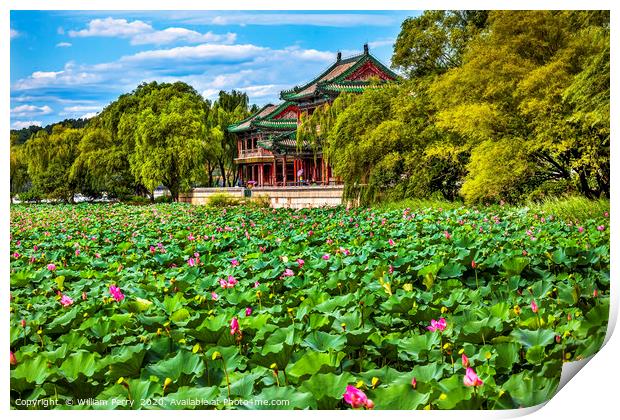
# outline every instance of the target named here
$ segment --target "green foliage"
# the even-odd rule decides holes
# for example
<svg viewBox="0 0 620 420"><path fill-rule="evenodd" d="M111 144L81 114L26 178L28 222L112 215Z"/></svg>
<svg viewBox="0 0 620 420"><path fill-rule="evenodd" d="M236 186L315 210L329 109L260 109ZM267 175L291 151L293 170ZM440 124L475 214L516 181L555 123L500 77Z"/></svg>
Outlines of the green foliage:
<svg viewBox="0 0 620 420"><path fill-rule="evenodd" d="M207 205L211 207L223 207L238 206L241 200L239 198L226 193L215 193L217 194L210 195L207 201Z"/></svg>
<svg viewBox="0 0 620 420"><path fill-rule="evenodd" d="M417 77L437 74L460 65L469 40L486 27L488 11L424 11L421 16L414 18L408 18L402 23L400 32L394 46L394 53L392 59L393 65L408 73L410 77Z"/></svg>
<svg viewBox="0 0 620 420"><path fill-rule="evenodd" d="M178 194L202 163L206 141L205 106L201 97L192 88L187 92L178 89L177 85L161 87L140 99L140 110L134 119L135 128L134 135L135 147L134 152L130 157L130 165L133 173L150 191L159 185L163 185L169 189L174 200L178 200Z"/></svg>
<svg viewBox="0 0 620 420"><path fill-rule="evenodd" d="M253 207L215 208L174 203L132 207L122 204L11 206L10 246L10 348L18 363L10 366L10 405L18 409L16 399L86 400L80 408L96 408L88 399L108 401L107 408L253 408L350 409L342 398L347 385L356 386L375 402L375 409L509 409L542 403L554 395L564 362L594 355L603 343L609 317L610 288L609 217L601 212L579 214L579 224L540 210L505 206L440 208L382 209L373 208L265 209ZM475 390L464 385L461 350L484 384ZM249 406L224 404L223 399L241 401L283 399L289 405ZM444 331L428 331L429 323L442 317L447 323ZM119 286L125 298L119 303L109 294L111 285ZM56 292L69 296L74 302L65 308ZM240 333L230 334L232 318L238 319ZM234 286L223 288L219 280L236 279ZM532 299L539 305L535 314L530 307Z"/></svg>
<svg viewBox="0 0 620 420"><path fill-rule="evenodd" d="M541 201L526 203L531 211L539 214L552 215L562 218L563 220L575 222L583 221L585 218L596 217L610 212L610 203L609 199L605 199L591 200L584 197L576 196L564 198L551 197Z"/></svg>
<svg viewBox="0 0 620 420"><path fill-rule="evenodd" d="M77 189L77 184L70 176L70 169L78 154L78 147L81 136L81 130L60 126L55 126L50 135L44 130L37 132L35 136L26 143L24 151L26 158L28 174L32 181L32 188L51 198L63 200L67 202L73 201L73 196Z"/></svg>
<svg viewBox="0 0 620 420"><path fill-rule="evenodd" d="M425 199L438 193L447 200L462 198L471 203L494 201L518 202L574 192L590 198L609 195L609 16L607 12L571 11L428 11L404 22L395 47L393 64L409 74L410 80L398 84L372 86L359 95L340 96L330 105L321 106L310 116L303 116L297 144L310 143L317 151L321 147L335 174L345 181L347 196L364 204L381 200L394 201L412 197Z"/></svg>

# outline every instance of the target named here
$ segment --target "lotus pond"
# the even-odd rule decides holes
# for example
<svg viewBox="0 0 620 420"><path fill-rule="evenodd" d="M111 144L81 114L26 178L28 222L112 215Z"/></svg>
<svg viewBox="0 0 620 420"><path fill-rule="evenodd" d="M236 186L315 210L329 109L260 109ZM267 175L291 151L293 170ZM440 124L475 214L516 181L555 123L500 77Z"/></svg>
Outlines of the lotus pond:
<svg viewBox="0 0 620 420"><path fill-rule="evenodd" d="M579 222L566 222L551 215L504 207L381 211L370 209L217 209L177 204L142 206L74 205L11 206L10 286L11 406L15 408L83 408L154 409L166 408L273 409L506 409L535 405L550 399L556 391L563 363L595 354L604 341L609 312L609 215L587 215Z"/></svg>

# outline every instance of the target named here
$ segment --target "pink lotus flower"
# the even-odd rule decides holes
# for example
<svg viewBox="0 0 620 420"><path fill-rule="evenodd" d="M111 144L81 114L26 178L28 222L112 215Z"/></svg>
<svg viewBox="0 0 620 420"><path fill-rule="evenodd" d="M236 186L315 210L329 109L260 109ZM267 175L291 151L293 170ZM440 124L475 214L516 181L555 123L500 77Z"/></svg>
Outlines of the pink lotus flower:
<svg viewBox="0 0 620 420"><path fill-rule="evenodd" d="M329 254L326 254L322 256L322 259L325 260L329 260L330 258Z"/></svg>
<svg viewBox="0 0 620 420"><path fill-rule="evenodd" d="M469 360L467 356L463 353L462 356L462 365L466 368L470 367L469 366Z"/></svg>
<svg viewBox="0 0 620 420"><path fill-rule="evenodd" d="M605 212L604 213L604 217L609 217L609 213L607 211Z"/></svg>
<svg viewBox="0 0 620 420"><path fill-rule="evenodd" d="M195 266L195 262L194 258L189 258L188 260L188 264L190 267L194 267Z"/></svg>
<svg viewBox="0 0 620 420"><path fill-rule="evenodd" d="M238 260L236 259L232 259L231 261L231 265L234 266L238 266L239 264Z"/></svg>
<svg viewBox="0 0 620 420"><path fill-rule="evenodd" d="M122 301L123 300L125 296L124 295L121 291L119 287L115 285L111 285L109 288L110 293L114 299L118 302Z"/></svg>
<svg viewBox="0 0 620 420"><path fill-rule="evenodd" d="M351 404L352 408L356 408L365 407L370 409L374 407L374 403L368 399L364 392L353 386L348 385L344 394L343 393L343 397L346 403Z"/></svg>
<svg viewBox="0 0 620 420"><path fill-rule="evenodd" d="M391 265L389 265L388 270L389 274L393 274L394 270L394 267Z"/></svg>
<svg viewBox="0 0 620 420"><path fill-rule="evenodd" d="M477 265L475 261L473 260L472 259L471 265L472 269L476 269Z"/></svg>
<svg viewBox="0 0 620 420"><path fill-rule="evenodd" d="M287 268L287 270L286 268L283 274L284 277L290 277L294 276L294 272L291 270Z"/></svg>
<svg viewBox="0 0 620 420"><path fill-rule="evenodd" d="M578 232L581 233L584 231L584 228L581 226L578 227Z"/></svg>
<svg viewBox="0 0 620 420"><path fill-rule="evenodd" d="M302 268L304 264L305 263L303 259L297 259L297 261L299 268Z"/></svg>
<svg viewBox="0 0 620 420"><path fill-rule="evenodd" d="M431 320L431 325L426 328L432 332L438 330L442 333L445 329L447 325L445 318L441 318L437 321L434 319Z"/></svg>
<svg viewBox="0 0 620 420"><path fill-rule="evenodd" d="M155 253L155 247L151 245L149 249L152 254Z"/></svg>
<svg viewBox="0 0 620 420"><path fill-rule="evenodd" d="M26 326L26 322L24 318L23 320L22 318L21 323L22 328L25 328Z"/></svg>
<svg viewBox="0 0 620 420"><path fill-rule="evenodd" d="M452 235L447 231L444 231L444 234L445 238L449 240L450 239Z"/></svg>
<svg viewBox="0 0 620 420"><path fill-rule="evenodd" d="M597 230L599 231L603 231L605 230L605 226L603 225L599 225L601 226L597 226Z"/></svg>
<svg viewBox="0 0 620 420"><path fill-rule="evenodd" d="M21 256L20 255L18 252L15 252L13 255L14 258L17 259Z"/></svg>
<svg viewBox="0 0 620 420"><path fill-rule="evenodd" d="M99 253L95 253L95 258L99 259L100 257L101 259L101 255Z"/></svg>
<svg viewBox="0 0 620 420"><path fill-rule="evenodd" d="M350 255L350 251L347 249L340 247L340 252L341 252L346 256Z"/></svg>
<svg viewBox="0 0 620 420"><path fill-rule="evenodd" d="M38 245L35 244L33 247L33 250L36 251L38 250Z"/></svg>
<svg viewBox="0 0 620 420"><path fill-rule="evenodd" d="M55 264L48 264L47 267L48 270L51 271L55 271L56 269L56 268Z"/></svg>
<svg viewBox="0 0 620 420"><path fill-rule="evenodd" d="M219 299L219 295L217 293L213 292L211 292L212 301L213 299L214 301Z"/></svg>
<svg viewBox="0 0 620 420"><path fill-rule="evenodd" d="M82 294L82 299L85 300L87 299L87 295L85 291L83 291Z"/></svg>
<svg viewBox="0 0 620 420"><path fill-rule="evenodd" d="M256 280L253 287L256 288L260 286L260 283L257 281Z"/></svg>
<svg viewBox="0 0 620 420"><path fill-rule="evenodd" d="M67 307L73 304L73 300L68 296L66 295L62 295L60 302L63 307Z"/></svg>
<svg viewBox="0 0 620 420"><path fill-rule="evenodd" d="M10 352L10 365L17 365L17 360L13 352L11 350Z"/></svg>
<svg viewBox="0 0 620 420"><path fill-rule="evenodd" d="M537 313L538 311L538 307L535 301L533 299L531 302L531 308L534 313Z"/></svg>
<svg viewBox="0 0 620 420"><path fill-rule="evenodd" d="M390 246L394 246L395 244L395 242L390 238L388 241L388 243Z"/></svg>
<svg viewBox="0 0 620 420"><path fill-rule="evenodd" d="M416 390L417 385L417 381L415 377L413 377L411 383L411 384L414 390L415 388Z"/></svg>
<svg viewBox="0 0 620 420"><path fill-rule="evenodd" d="M483 385L483 382L478 376L473 369L468 367L466 370L466 373L464 377L463 382L465 386L479 386Z"/></svg>
<svg viewBox="0 0 620 420"><path fill-rule="evenodd" d="M231 327L230 331L231 335L234 335L240 331L239 329L239 325L238 321L236 317L233 317L232 321L231 319L230 329Z"/></svg>
<svg viewBox="0 0 620 420"><path fill-rule="evenodd" d="M80 250L78 249L75 250L75 255L76 257L80 255Z"/></svg>
<svg viewBox="0 0 620 420"><path fill-rule="evenodd" d="M234 287L238 282L232 275L229 275L227 281L229 289L230 288Z"/></svg>
<svg viewBox="0 0 620 420"><path fill-rule="evenodd" d="M195 237L190 233L188 237L188 240L191 241L195 240Z"/></svg>
<svg viewBox="0 0 620 420"><path fill-rule="evenodd" d="M245 310L245 314L246 316L250 316L252 313L252 309L251 307L247 307Z"/></svg>

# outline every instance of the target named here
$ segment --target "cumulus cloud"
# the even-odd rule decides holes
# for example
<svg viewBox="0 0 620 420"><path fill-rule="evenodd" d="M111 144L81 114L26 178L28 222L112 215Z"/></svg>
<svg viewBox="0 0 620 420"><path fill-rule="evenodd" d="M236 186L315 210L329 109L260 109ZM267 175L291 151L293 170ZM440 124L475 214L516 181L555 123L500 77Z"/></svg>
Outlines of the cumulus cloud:
<svg viewBox="0 0 620 420"><path fill-rule="evenodd" d="M208 42L230 44L234 43L236 39L236 34L232 33L220 34L215 34L212 32L202 33L184 28L176 27L171 27L163 30L138 34L131 39L131 45L137 45L152 44L159 45L170 44L181 41L188 43L203 43Z"/></svg>
<svg viewBox="0 0 620 420"><path fill-rule="evenodd" d="M103 19L94 19L89 22L86 29L78 30L71 30L68 32L70 37L91 37L95 36L104 37L130 37L142 33L152 31L153 29L151 25L139 20L129 22L125 19L116 19L110 17Z"/></svg>
<svg viewBox="0 0 620 420"><path fill-rule="evenodd" d="M45 115L49 114L53 112L52 108L47 105L42 106L38 106L34 105L25 104L21 105L15 107L11 109L11 117L26 117L36 115Z"/></svg>
<svg viewBox="0 0 620 420"><path fill-rule="evenodd" d="M241 61L254 58L269 49L249 44L226 45L212 44L201 44L196 46L188 46L176 47L168 49L162 49L142 51L130 56L121 57L121 61L126 62L143 62L163 60L188 61L189 60L201 60L208 59L222 61Z"/></svg>
<svg viewBox="0 0 620 420"><path fill-rule="evenodd" d="M74 98L89 99L96 97L113 99L123 92L132 91L139 83L152 81L165 82L183 81L191 85L207 99L215 99L220 90L230 91L234 89L246 92L252 101L261 103L277 101L279 91L310 80L335 60L335 52L301 48L297 46L276 49L250 44L235 44L229 45L204 43L198 45L151 49L124 56L114 61L92 64L67 63L63 69L55 71L40 70L13 83L12 90L14 98L53 95L62 97L69 93ZM76 116L101 110L101 99L93 103L60 103L62 111L58 114Z"/></svg>
<svg viewBox="0 0 620 420"><path fill-rule="evenodd" d="M31 126L41 126L41 121L16 121L12 123L11 128L14 129L18 130L23 128L27 128Z"/></svg>
<svg viewBox="0 0 620 420"><path fill-rule="evenodd" d="M67 47L71 47L72 45L71 43L67 42L61 42L56 44L56 47L66 48Z"/></svg>
<svg viewBox="0 0 620 420"><path fill-rule="evenodd" d="M235 42L236 38L236 34L232 33L220 34L216 34L212 32L202 33L182 27L171 27L161 30L157 30L151 25L140 20L136 20L130 22L125 19L117 19L109 17L104 19L94 19L90 21L85 29L69 31L69 36L74 37L110 37L129 38L132 45L144 45L148 44L159 45L164 45L182 42L191 44L206 43L216 43L231 44Z"/></svg>
<svg viewBox="0 0 620 420"><path fill-rule="evenodd" d="M13 39L19 36L19 32L16 30L12 28L10 30L10 39Z"/></svg>

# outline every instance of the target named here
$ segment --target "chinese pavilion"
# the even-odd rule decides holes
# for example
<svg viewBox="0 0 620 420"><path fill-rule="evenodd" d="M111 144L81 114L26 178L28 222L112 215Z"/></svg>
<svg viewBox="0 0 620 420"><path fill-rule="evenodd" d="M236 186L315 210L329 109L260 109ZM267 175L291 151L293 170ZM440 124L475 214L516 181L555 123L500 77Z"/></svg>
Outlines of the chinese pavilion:
<svg viewBox="0 0 620 420"><path fill-rule="evenodd" d="M297 147L296 132L301 114L305 112L311 114L317 106L333 101L341 92L362 92L370 83L371 78L386 82L395 80L399 77L369 53L368 45L365 43L363 53L344 59L339 51L334 63L317 77L306 84L281 92L280 98L284 101L277 105L268 104L251 116L228 127L228 131L237 135L238 156L235 160L239 169L239 179L244 183L259 186L284 186L308 184L330 184L338 181L333 178L331 168L323 160L321 151L314 152L307 144Z"/></svg>

